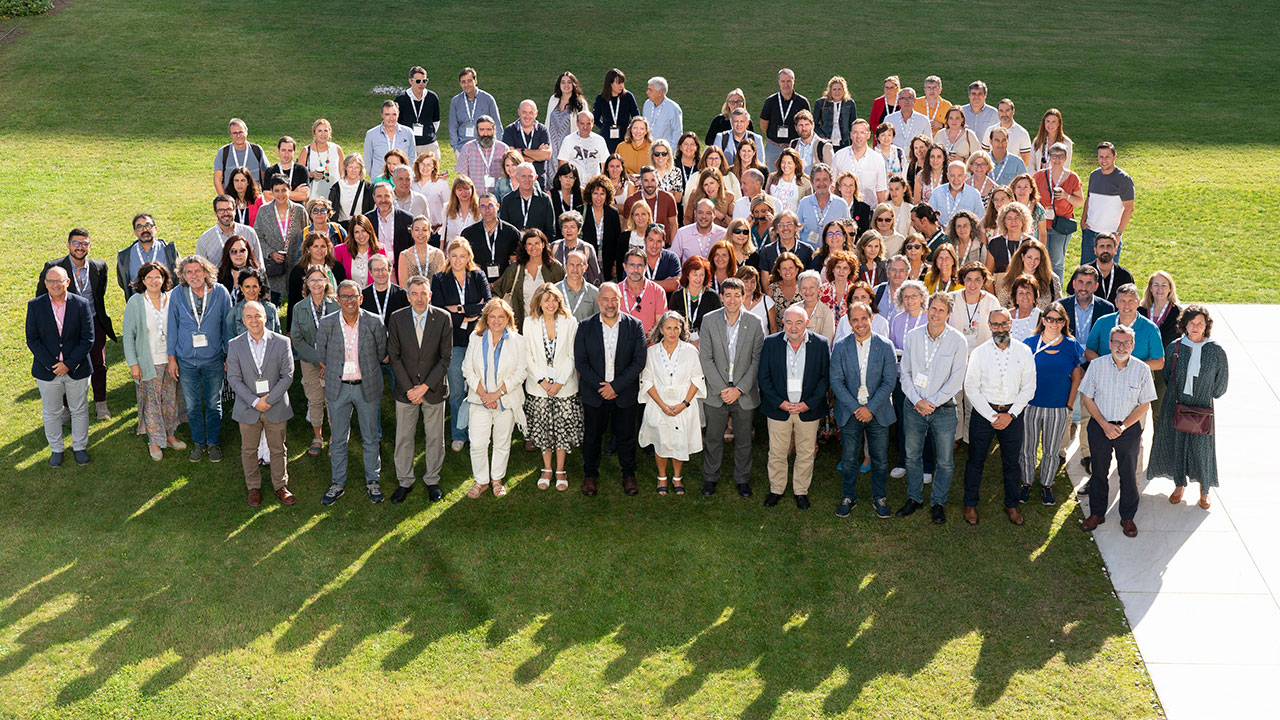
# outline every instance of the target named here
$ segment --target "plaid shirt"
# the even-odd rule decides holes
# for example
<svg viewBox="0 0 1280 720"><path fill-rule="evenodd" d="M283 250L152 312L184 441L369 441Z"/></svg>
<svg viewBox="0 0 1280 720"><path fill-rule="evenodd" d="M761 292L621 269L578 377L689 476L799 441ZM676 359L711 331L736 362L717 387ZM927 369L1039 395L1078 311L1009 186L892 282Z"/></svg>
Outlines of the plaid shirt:
<svg viewBox="0 0 1280 720"><path fill-rule="evenodd" d="M471 141L464 145L457 154L456 172L467 175L475 184L477 195L496 190L497 181L502 175L502 155L510 148L500 140L495 139L488 155L489 161L486 165L478 140ZM485 181L486 176L493 179L493 185L488 185Z"/></svg>

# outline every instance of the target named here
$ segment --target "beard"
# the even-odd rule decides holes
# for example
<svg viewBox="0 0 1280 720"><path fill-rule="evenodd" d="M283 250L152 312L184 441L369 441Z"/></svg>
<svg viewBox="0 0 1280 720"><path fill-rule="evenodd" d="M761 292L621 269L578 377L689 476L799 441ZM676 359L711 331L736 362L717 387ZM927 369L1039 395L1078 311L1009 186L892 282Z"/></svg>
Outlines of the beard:
<svg viewBox="0 0 1280 720"><path fill-rule="evenodd" d="M478 142L481 147L486 149L492 147L494 143L494 138L491 136L481 136L478 138Z"/></svg>
<svg viewBox="0 0 1280 720"><path fill-rule="evenodd" d="M1114 257L1114 254L1109 252L1101 252L1097 254L1098 260L1103 263L1110 263Z"/></svg>
<svg viewBox="0 0 1280 720"><path fill-rule="evenodd" d="M1009 343L1012 334L1008 331L1004 331L1000 332L992 332L992 339L999 345L1005 345Z"/></svg>

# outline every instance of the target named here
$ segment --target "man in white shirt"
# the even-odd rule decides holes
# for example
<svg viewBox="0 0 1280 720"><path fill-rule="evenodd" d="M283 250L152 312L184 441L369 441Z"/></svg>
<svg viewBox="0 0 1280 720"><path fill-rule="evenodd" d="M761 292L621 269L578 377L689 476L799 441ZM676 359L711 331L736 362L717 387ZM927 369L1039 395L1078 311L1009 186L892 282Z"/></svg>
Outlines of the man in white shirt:
<svg viewBox="0 0 1280 720"><path fill-rule="evenodd" d="M1008 147L1027 165L1030 161L1032 149L1032 143L1029 132L1014 120L1015 108L1013 101L1008 98L1003 98L997 106L998 122L987 128L985 135L981 136L983 149L991 150L990 137L992 130L996 127L1004 128L1008 134Z"/></svg>
<svg viewBox="0 0 1280 720"><path fill-rule="evenodd" d="M261 263L263 257L260 243L255 230L251 227L234 221L235 215L235 201L226 194L215 197L213 202L216 224L199 236L196 246L196 254L208 260L216 267L221 263L223 247L230 236L237 235L244 237Z"/></svg>
<svg viewBox="0 0 1280 720"><path fill-rule="evenodd" d="M985 82L978 80L971 83L968 88L969 104L962 107L966 122L966 127L974 132L976 136L980 138L985 137L986 130L998 122L998 113L996 109L984 103L989 93Z"/></svg>
<svg viewBox="0 0 1280 720"><path fill-rule="evenodd" d="M744 172L740 181L742 194L735 202L733 212L733 218L750 219L752 202L755 197L763 193L765 177L758 169L752 168ZM765 194L776 214L780 206L779 201L775 197Z"/></svg>
<svg viewBox="0 0 1280 720"><path fill-rule="evenodd" d="M895 128L894 144L901 148L909 154L911 140L918 135L934 136L929 120L921 114L915 112L916 94L913 88L908 87L901 90L898 95L897 104L899 110L888 115L884 120Z"/></svg>
<svg viewBox="0 0 1280 720"><path fill-rule="evenodd" d="M676 233L670 249L679 258L681 265L689 258L695 256L708 257L711 246L725 236L725 228L714 224L714 204L709 198L703 198L697 202L694 213L694 223L683 226Z"/></svg>
<svg viewBox="0 0 1280 720"><path fill-rule="evenodd" d="M560 147L557 158L560 165L571 164L577 168L580 178L585 181L602 173L603 164L609 153L606 143L602 137L592 132L594 117L590 111L582 110L576 115L576 124L577 132L565 138Z"/></svg>
<svg viewBox="0 0 1280 720"><path fill-rule="evenodd" d="M646 92L647 97L643 109L643 115L649 122L651 139L665 139L674 149L683 130L683 114L679 105L667 97L669 85L664 77L657 76L648 80ZM587 179L592 176L583 176Z"/></svg>
<svg viewBox="0 0 1280 720"><path fill-rule="evenodd" d="M408 165L398 165L393 172L393 181L394 185L392 198L394 207L415 217L420 215L427 216L433 223L438 219L430 217L429 210L426 197L412 189L412 172Z"/></svg>
<svg viewBox="0 0 1280 720"><path fill-rule="evenodd" d="M953 161L948 164L947 171L948 184L931 194L929 205L938 211L938 223L945 227L956 212L960 210L967 210L982 218L984 210L982 198L977 190L965 182L966 174L965 162Z"/></svg>
<svg viewBox="0 0 1280 720"><path fill-rule="evenodd" d="M387 100L382 105L381 113L383 123L367 130L364 142L364 156L370 177L375 178L382 173L385 154L394 148L404 151L412 166L417 154L416 140L411 128L398 124L399 107L394 100Z"/></svg>
<svg viewBox="0 0 1280 720"><path fill-rule="evenodd" d="M869 124L866 120L858 119L853 122L850 129L851 145L835 153L833 175L838 178L845 171L851 172L858 177L862 201L873 207L886 200L888 187L887 169L882 155L871 150L868 144L871 132ZM916 121L904 121L907 124L921 124ZM900 131L894 138L902 136ZM910 115L916 119L920 115Z"/></svg>
<svg viewBox="0 0 1280 720"><path fill-rule="evenodd" d="M1034 395L1036 384L1035 362L1030 346L1011 339L1012 317L1008 309L998 308L989 313L988 323L992 338L977 347L970 356L964 382L965 393L973 406L969 430L970 448L964 476L964 520L971 525L977 525L980 483L993 435L999 439L1004 490L1004 507L1011 523L1022 526L1023 519L1020 509L1020 457L1023 440L1023 412Z"/></svg>

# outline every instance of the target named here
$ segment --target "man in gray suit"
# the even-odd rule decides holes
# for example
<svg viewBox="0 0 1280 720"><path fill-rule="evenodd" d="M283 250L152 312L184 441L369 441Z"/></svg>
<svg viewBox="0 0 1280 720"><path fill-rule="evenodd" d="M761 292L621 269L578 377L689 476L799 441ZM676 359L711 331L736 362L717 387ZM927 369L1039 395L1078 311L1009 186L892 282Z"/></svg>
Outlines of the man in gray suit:
<svg viewBox="0 0 1280 720"><path fill-rule="evenodd" d="M291 506L295 501L287 486L286 423L293 415L288 396L294 373L290 338L266 329L265 307L254 300L245 304L242 316L247 332L231 340L228 345L227 380L236 395L231 417L239 423L242 445L241 455L250 506L257 507L261 504L261 472L256 458L261 436L265 433L270 454L271 477L274 491L282 504Z"/></svg>
<svg viewBox="0 0 1280 720"><path fill-rule="evenodd" d="M397 310L390 315L387 328L387 349L395 382L393 388L396 411L396 434L394 455L398 486L389 500L401 504L415 483L414 469L416 424L421 413L425 437L426 471L423 478L432 503L443 498L439 483L445 451L445 419L444 402L448 395L447 375L452 357L452 320L449 311L431 305L430 283L424 276L413 276L408 283L409 307Z"/></svg>
<svg viewBox="0 0 1280 720"><path fill-rule="evenodd" d="M386 331L380 318L375 314L361 309L361 290L358 283L348 280L340 283L337 295L341 311L322 317L317 335L316 347L325 379L325 392L330 412L332 484L322 498L322 505L332 505L344 492L347 478L348 446L352 411L358 412L367 492L372 503L380 503L384 498L379 485L380 467L380 412L383 384L381 362L386 353Z"/></svg>
<svg viewBox="0 0 1280 720"><path fill-rule="evenodd" d="M840 427L843 452L841 468L843 487L843 498L836 511L837 517L847 517L856 503L856 487L863 456L863 436L865 432L871 462L872 500L877 517L885 520L892 515L885 499L888 473L888 448L889 428L896 420L891 398L898 377L894 346L889 341L871 332L872 314L869 306L861 302L849 303L847 316L853 333L835 344L830 364L831 386L836 398L835 418Z"/></svg>
<svg viewBox="0 0 1280 720"><path fill-rule="evenodd" d="M765 334L761 321L756 315L741 311L745 287L740 279L730 278L721 283L722 308L712 312L703 319L700 334L699 354L707 386L707 396L702 404L706 423L702 495L707 496L714 494L719 477L724 448L724 435L729 418L733 419L734 435L734 477L740 497L751 497L750 480L752 465L752 434L754 410L759 406L758 365Z"/></svg>

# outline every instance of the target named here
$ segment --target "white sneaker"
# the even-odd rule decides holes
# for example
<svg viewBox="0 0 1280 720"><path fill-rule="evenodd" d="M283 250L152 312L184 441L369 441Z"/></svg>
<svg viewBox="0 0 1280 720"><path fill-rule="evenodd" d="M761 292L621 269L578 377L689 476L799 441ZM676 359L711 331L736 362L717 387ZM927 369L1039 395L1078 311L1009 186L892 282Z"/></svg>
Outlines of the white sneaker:
<svg viewBox="0 0 1280 720"><path fill-rule="evenodd" d="M902 478L906 476L906 469L903 467L894 467L890 472L890 477L897 479Z"/></svg>
<svg viewBox="0 0 1280 720"><path fill-rule="evenodd" d="M460 452L465 446L465 442L458 440L454 440L451 445L452 450L455 452Z"/></svg>
<svg viewBox="0 0 1280 720"><path fill-rule="evenodd" d="M923 473L923 484L929 484L932 482L933 476L931 473Z"/></svg>
<svg viewBox="0 0 1280 720"><path fill-rule="evenodd" d="M96 416L98 420L105 420L111 417L106 401L95 402Z"/></svg>

